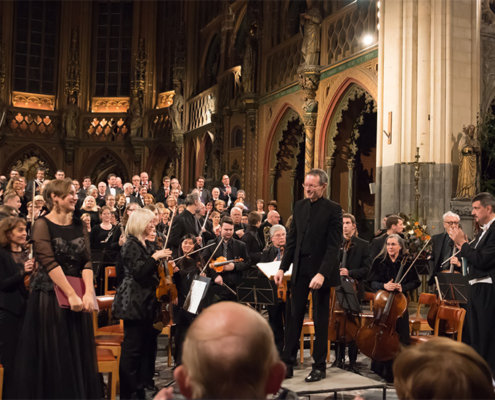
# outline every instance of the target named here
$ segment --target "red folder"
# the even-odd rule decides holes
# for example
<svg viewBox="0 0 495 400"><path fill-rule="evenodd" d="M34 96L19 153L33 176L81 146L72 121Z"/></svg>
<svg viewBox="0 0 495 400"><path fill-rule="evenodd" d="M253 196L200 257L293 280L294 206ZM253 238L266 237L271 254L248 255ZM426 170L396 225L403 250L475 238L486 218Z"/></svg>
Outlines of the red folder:
<svg viewBox="0 0 495 400"><path fill-rule="evenodd" d="M75 291L78 296L82 299L85 293L85 284L83 279L78 277L66 276L66 278ZM70 304L68 298L63 290L54 283L54 288L57 300L61 308L70 308ZM97 311L99 310L98 305L96 298L96 295L94 295L94 302L95 306L94 310ZM83 311L88 312L87 309Z"/></svg>

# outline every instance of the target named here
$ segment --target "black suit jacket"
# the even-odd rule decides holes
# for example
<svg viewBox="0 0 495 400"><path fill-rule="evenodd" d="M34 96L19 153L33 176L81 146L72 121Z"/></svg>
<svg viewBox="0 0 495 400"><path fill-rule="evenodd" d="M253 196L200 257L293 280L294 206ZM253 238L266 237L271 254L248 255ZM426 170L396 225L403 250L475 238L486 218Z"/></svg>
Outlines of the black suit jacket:
<svg viewBox="0 0 495 400"><path fill-rule="evenodd" d="M98 193L96 200L96 204L100 207L102 207L106 205L105 196L102 196Z"/></svg>
<svg viewBox="0 0 495 400"><path fill-rule="evenodd" d="M0 250L0 308L8 311L20 317L24 312L29 294L24 284L24 276L21 267L15 263L10 253L2 248Z"/></svg>
<svg viewBox="0 0 495 400"><path fill-rule="evenodd" d="M462 247L459 255L467 260L469 267L469 279L481 278L490 276L495 283L495 221L483 236L481 240L475 240L472 245L465 243ZM478 242L480 243L476 246Z"/></svg>
<svg viewBox="0 0 495 400"><path fill-rule="evenodd" d="M242 277L242 273L250 268L251 262L246 246L243 242L232 238L229 244L229 256L236 258L241 258L245 261L235 263L235 268L231 271L225 271L219 274L218 274L212 268L212 280L216 279L217 275L221 275L225 284L234 289L239 284ZM223 239L219 237L206 243L209 244L215 243L215 245L207 248L202 252L202 256L205 261L209 260L219 242ZM223 245L221 245L216 251L212 259L213 260L223 255Z"/></svg>
<svg viewBox="0 0 495 400"><path fill-rule="evenodd" d="M200 227L197 227L200 223L193 214L186 209L182 213L175 216L172 225L170 233L169 242L168 242L174 254L174 258L178 254L178 250L181 243L181 239L187 234L192 234L196 237L199 236L200 231Z"/></svg>
<svg viewBox="0 0 495 400"><path fill-rule="evenodd" d="M116 192L115 195L122 194L123 192L123 190L117 187L115 189ZM107 186L106 191L106 195L112 194L111 193L110 188L111 187Z"/></svg>
<svg viewBox="0 0 495 400"><path fill-rule="evenodd" d="M257 227L248 227L245 231L244 235L242 236L241 241L246 244L247 250L249 255L251 259L252 265L256 265L260 262L263 249L263 244L261 240L257 235Z"/></svg>
<svg viewBox="0 0 495 400"><path fill-rule="evenodd" d="M33 184L36 184L36 189L35 187L36 193L35 195L42 195L40 188L41 188L41 185L38 184L36 180L30 180L27 184L27 185L25 189L25 197L30 201L34 200L33 199Z"/></svg>
<svg viewBox="0 0 495 400"><path fill-rule="evenodd" d="M203 204L205 204L211 200L212 198L211 192L207 189L204 187L203 187L200 198ZM197 189L198 188L194 188L192 189L191 189L189 193L190 193L195 189Z"/></svg>
<svg viewBox="0 0 495 400"><path fill-rule="evenodd" d="M428 285L434 285L434 277L438 274L441 269L441 265L443 261L442 256L444 249L445 237L449 235L445 232L444 233L433 235L431 240L432 242L432 252L430 257L428 261L430 274L428 280Z"/></svg>
<svg viewBox="0 0 495 400"><path fill-rule="evenodd" d="M144 207L145 203L144 205L144 198L143 200L139 194L138 195L134 197L134 202L138 204L140 207ZM132 199L132 194L131 197L131 203L133 202Z"/></svg>
<svg viewBox="0 0 495 400"><path fill-rule="evenodd" d="M158 190L155 198L156 202L160 202L164 204L165 204L166 199L170 193L171 188L169 186L167 196L165 196L165 190L164 186L161 186Z"/></svg>
<svg viewBox="0 0 495 400"><path fill-rule="evenodd" d="M371 269L372 264L370 254L370 247L368 242L355 236L351 238L353 245L348 252L347 267L349 271L349 276L359 281L364 280L368 275Z"/></svg>
<svg viewBox="0 0 495 400"><path fill-rule="evenodd" d="M226 208L228 203L228 198L229 196L225 194L227 187L224 185L218 187L220 190L220 194L219 198L224 201L226 202ZM236 187L232 186L230 186L231 190L230 198L231 200L231 204L233 204L237 198L237 193L238 189Z"/></svg>
<svg viewBox="0 0 495 400"><path fill-rule="evenodd" d="M307 274L313 278L318 272L325 277L324 285L335 286L340 285L339 258L343 235L342 209L340 205L322 197L319 201L323 202L318 208L319 212L310 220L310 199L305 199L297 202L294 208L293 217L280 268L285 272L289 269L291 263L293 263L293 268L291 282L297 284L298 275L304 269ZM307 244L311 249L309 262L301 266L301 247L308 224L313 232L311 241Z"/></svg>
<svg viewBox="0 0 495 400"><path fill-rule="evenodd" d="M388 239L388 234L386 233L381 236L375 238L371 241L370 248L370 254L372 262L372 264L374 260L377 256L382 250L386 243L387 237Z"/></svg>

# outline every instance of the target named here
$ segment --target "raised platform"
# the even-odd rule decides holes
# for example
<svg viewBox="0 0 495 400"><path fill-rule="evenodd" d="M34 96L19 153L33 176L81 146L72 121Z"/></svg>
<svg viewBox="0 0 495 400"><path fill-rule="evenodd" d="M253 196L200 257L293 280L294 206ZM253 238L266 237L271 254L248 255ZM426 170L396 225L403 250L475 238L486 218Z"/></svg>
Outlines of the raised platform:
<svg viewBox="0 0 495 400"><path fill-rule="evenodd" d="M333 392L336 399L337 392L371 389L383 389L383 399L386 399L386 384L360 375L337 368L327 368L326 373L326 378L318 382L308 383L304 381L311 371L311 366L302 369L294 368L294 374L293 378L284 380L282 386L295 392L300 396L307 395L313 395Z"/></svg>

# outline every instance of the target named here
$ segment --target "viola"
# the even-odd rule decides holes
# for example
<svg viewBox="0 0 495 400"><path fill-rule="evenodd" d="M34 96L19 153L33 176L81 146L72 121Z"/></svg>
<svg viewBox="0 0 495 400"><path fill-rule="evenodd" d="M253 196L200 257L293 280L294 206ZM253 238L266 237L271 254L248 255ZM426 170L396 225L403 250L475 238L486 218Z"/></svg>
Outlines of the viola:
<svg viewBox="0 0 495 400"><path fill-rule="evenodd" d="M285 279L278 285L277 286L277 295L279 300L283 302L287 302L287 291L288 289L287 282ZM284 250L284 246L280 246L280 258L284 257L283 256Z"/></svg>
<svg viewBox="0 0 495 400"><path fill-rule="evenodd" d="M225 257L221 256L214 260L211 260L209 264L210 268L214 269L217 273L220 273L224 271L224 266L229 264L230 263L236 263L244 261L242 258L238 258L233 260L227 260Z"/></svg>
<svg viewBox="0 0 495 400"><path fill-rule="evenodd" d="M343 343L347 343L354 341L360 328L361 322L359 315L357 315L349 310L344 310L338 301L335 288L331 288L331 302L328 335L328 340ZM345 242L341 248L343 253L340 268L347 268L348 251L356 244L349 239ZM347 282L351 284L356 292L357 290L357 281L350 277L341 275L341 282Z"/></svg>

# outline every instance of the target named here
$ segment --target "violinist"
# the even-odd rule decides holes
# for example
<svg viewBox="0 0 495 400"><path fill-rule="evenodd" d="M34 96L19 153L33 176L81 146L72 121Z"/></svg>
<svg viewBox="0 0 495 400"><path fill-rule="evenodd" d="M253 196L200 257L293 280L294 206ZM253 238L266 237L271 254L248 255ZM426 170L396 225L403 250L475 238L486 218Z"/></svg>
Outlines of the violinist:
<svg viewBox="0 0 495 400"><path fill-rule="evenodd" d="M354 215L347 213L343 213L343 226L344 246L348 242L347 259L347 265L341 265L340 272L340 276L348 276L358 281L358 297L361 301L364 297L364 280L368 275L371 269L371 265L370 250L368 242L357 237L356 221ZM356 364L358 351L355 341L348 342L349 348L349 370L353 372L357 372ZM335 354L336 352L336 358L332 366L333 367L343 368L345 356L345 343L336 343ZM343 252L341 252L341 263L342 257Z"/></svg>
<svg viewBox="0 0 495 400"><path fill-rule="evenodd" d="M7 217L0 222L0 338L0 363L4 368L4 387L3 398L11 398L12 371L14 366L18 337L21 330L29 293L24 284L24 277L32 273L34 268L34 259L29 260L27 254L22 247L26 244L26 222L23 218Z"/></svg>
<svg viewBox="0 0 495 400"><path fill-rule="evenodd" d="M432 253L429 259L430 276L428 282L429 286L435 283L434 277L443 271L450 271L452 267L454 271L461 272L461 258L456 256L452 257L454 253L458 251L448 233L449 228L453 226L459 226L460 220L460 216L450 211L443 215L443 225L446 232L432 236ZM446 262L449 258L450 260Z"/></svg>
<svg viewBox="0 0 495 400"><path fill-rule="evenodd" d="M368 279L374 291L384 290L389 291L397 291L403 294L420 286L420 281L414 266L399 284L395 281L399 272L404 255L405 243L403 239L397 234L392 234L387 237L386 243L382 250L374 260L370 275ZM409 318L407 308L403 316L397 320L396 330L399 335L400 344L406 345L410 345ZM379 362L373 361L372 368L374 371L388 382L393 382L392 364L393 360L385 362ZM407 269L408 263L405 264L404 273Z"/></svg>
<svg viewBox="0 0 495 400"><path fill-rule="evenodd" d="M212 271L212 277L218 285L226 284L230 288L235 291L237 286L240 282L244 271L246 271L251 267L251 262L247 250L246 245L242 242L233 238L234 230L234 224L232 218L228 217L223 217L221 221L221 235L215 239L208 242L208 245L214 243L219 245L215 252L215 245L204 249L202 256L204 260L215 259L223 256L228 260L243 259L243 261L234 263L232 262L224 266L223 272L219 273ZM214 288L214 302L223 301L237 301L236 296L224 286ZM218 277L222 278L217 280Z"/></svg>
<svg viewBox="0 0 495 400"><path fill-rule="evenodd" d="M191 234L186 234L182 239L179 251L179 257L186 256L175 263L174 270L173 281L176 286L178 294L173 314L176 327L175 334L175 352L174 357L176 365L181 365L183 343L188 329L192 323L196 316L183 309L183 306L191 287L191 285L196 276L199 275L204 265L204 261L199 252L189 255L193 251L197 250L199 247L197 244L195 236ZM211 270L209 267L206 271Z"/></svg>
<svg viewBox="0 0 495 400"><path fill-rule="evenodd" d="M124 338L120 366L121 399L145 398L145 378L142 373L144 365L149 358L142 355L151 354L155 335L153 324L156 308L156 288L158 281L158 263L161 258L171 257L171 250L165 249L155 251L144 241L155 229L153 221L155 217L154 213L149 210L136 209L130 216L125 228L126 240L121 249L121 259L125 275L123 281L119 286L113 304L112 309L113 317L124 320Z"/></svg>
<svg viewBox="0 0 495 400"><path fill-rule="evenodd" d="M282 354L284 343L284 324L286 313L286 307L287 301L277 298L275 304L267 307L268 311L270 328L271 327L273 332L276 346L280 355ZM267 262L280 261L283 255L284 247L286 243L286 230L283 225L275 224L270 229L271 245L262 252L260 262L264 263ZM286 293L286 299L288 299L288 295Z"/></svg>
<svg viewBox="0 0 495 400"><path fill-rule="evenodd" d="M177 215L170 229L170 233L169 244L173 251L175 256L178 252L182 238L187 234L193 234L196 238L197 243L201 245L202 241L201 232L201 226L199 220L195 217L196 213L200 211L202 204L197 193L192 193L187 196L185 202L186 209L181 214Z"/></svg>
<svg viewBox="0 0 495 400"><path fill-rule="evenodd" d="M495 328L495 296L494 292L495 270L495 199L493 195L488 193L481 193L472 198L472 215L481 228L474 242L470 245L467 241L465 234L458 226L449 227L449 235L457 247L461 250L459 255L467 260L469 272L468 277L469 281L468 294L467 326L472 346L488 363L493 373L495 373L495 344L494 340Z"/></svg>

